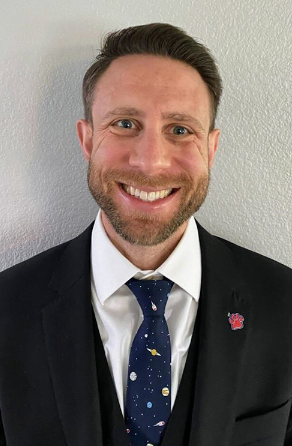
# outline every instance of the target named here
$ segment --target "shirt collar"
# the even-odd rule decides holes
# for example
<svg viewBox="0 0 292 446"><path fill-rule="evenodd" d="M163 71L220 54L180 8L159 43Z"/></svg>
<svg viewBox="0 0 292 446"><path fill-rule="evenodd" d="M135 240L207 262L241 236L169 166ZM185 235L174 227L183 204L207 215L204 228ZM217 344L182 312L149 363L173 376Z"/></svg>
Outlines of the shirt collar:
<svg viewBox="0 0 292 446"><path fill-rule="evenodd" d="M97 296L101 304L130 279L135 276L138 279L146 279L150 276L160 277L164 276L171 280L198 301L200 292L201 282L201 256L198 232L196 223L194 217L190 218L186 229L180 241L174 250L161 266L154 271L142 271L125 258L109 239L106 233L101 220L101 212L99 211L93 227L91 243L91 269L93 284L95 288Z"/></svg>

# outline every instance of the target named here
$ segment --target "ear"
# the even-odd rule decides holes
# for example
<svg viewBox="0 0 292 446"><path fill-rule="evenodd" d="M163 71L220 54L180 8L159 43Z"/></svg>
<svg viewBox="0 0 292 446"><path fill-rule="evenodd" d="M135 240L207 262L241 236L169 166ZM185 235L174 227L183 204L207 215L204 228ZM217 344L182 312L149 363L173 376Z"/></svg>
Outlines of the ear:
<svg viewBox="0 0 292 446"><path fill-rule="evenodd" d="M219 143L220 130L218 129L214 129L209 133L208 138L208 152L209 168L211 168L213 164L214 159Z"/></svg>
<svg viewBox="0 0 292 446"><path fill-rule="evenodd" d="M76 125L77 135L86 161L89 161L92 151L92 126L87 120L81 119L79 120L78 120Z"/></svg>

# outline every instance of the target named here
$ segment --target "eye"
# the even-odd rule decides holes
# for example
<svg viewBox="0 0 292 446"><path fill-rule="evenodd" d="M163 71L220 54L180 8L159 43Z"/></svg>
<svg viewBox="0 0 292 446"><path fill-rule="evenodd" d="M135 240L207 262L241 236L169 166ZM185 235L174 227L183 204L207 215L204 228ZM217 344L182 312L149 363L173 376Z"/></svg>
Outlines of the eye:
<svg viewBox="0 0 292 446"><path fill-rule="evenodd" d="M182 126L174 126L172 129L174 134L179 136L180 135L185 135L190 134L189 130L186 128Z"/></svg>
<svg viewBox="0 0 292 446"><path fill-rule="evenodd" d="M123 119L123 120L116 121L113 125L115 125L121 128L127 129L131 129L134 128L134 125L132 121L127 119Z"/></svg>

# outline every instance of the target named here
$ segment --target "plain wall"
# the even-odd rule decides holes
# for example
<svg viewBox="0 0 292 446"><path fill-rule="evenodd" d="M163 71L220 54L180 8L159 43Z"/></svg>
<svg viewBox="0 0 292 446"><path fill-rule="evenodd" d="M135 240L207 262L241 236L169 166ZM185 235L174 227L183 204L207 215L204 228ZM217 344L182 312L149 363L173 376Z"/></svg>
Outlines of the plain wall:
<svg viewBox="0 0 292 446"><path fill-rule="evenodd" d="M87 166L81 153L75 131L75 121L83 116L81 89L83 75L97 53L102 35L106 32L123 27L161 21L181 27L208 46L217 60L224 84L224 91L217 122L222 132L220 147L212 171L212 178L209 196L197 216L200 223L213 233L268 256L292 267L291 241L292 181L291 167L292 163L291 137L292 83L292 0L166 0L128 1L112 0L45 0L2 0L0 35L0 110L1 122L0 181L0 238L1 254L0 269L4 269L80 233L96 216L97 208L88 191L86 177Z"/></svg>

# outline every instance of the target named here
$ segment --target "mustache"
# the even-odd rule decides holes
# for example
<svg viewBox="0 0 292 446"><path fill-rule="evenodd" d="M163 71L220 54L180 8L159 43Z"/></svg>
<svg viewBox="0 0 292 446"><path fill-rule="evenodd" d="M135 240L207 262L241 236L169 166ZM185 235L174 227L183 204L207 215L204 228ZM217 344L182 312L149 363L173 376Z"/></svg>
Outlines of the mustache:
<svg viewBox="0 0 292 446"><path fill-rule="evenodd" d="M182 187L187 188L192 188L193 184L193 178L189 175L185 173L181 173L176 175L170 174L161 174L154 177L145 175L141 172L133 171L125 172L124 170L116 169L109 169L103 172L92 165L89 165L89 170L95 170L95 174L99 175L103 183L109 184L115 182L143 187L156 188L178 188Z"/></svg>

